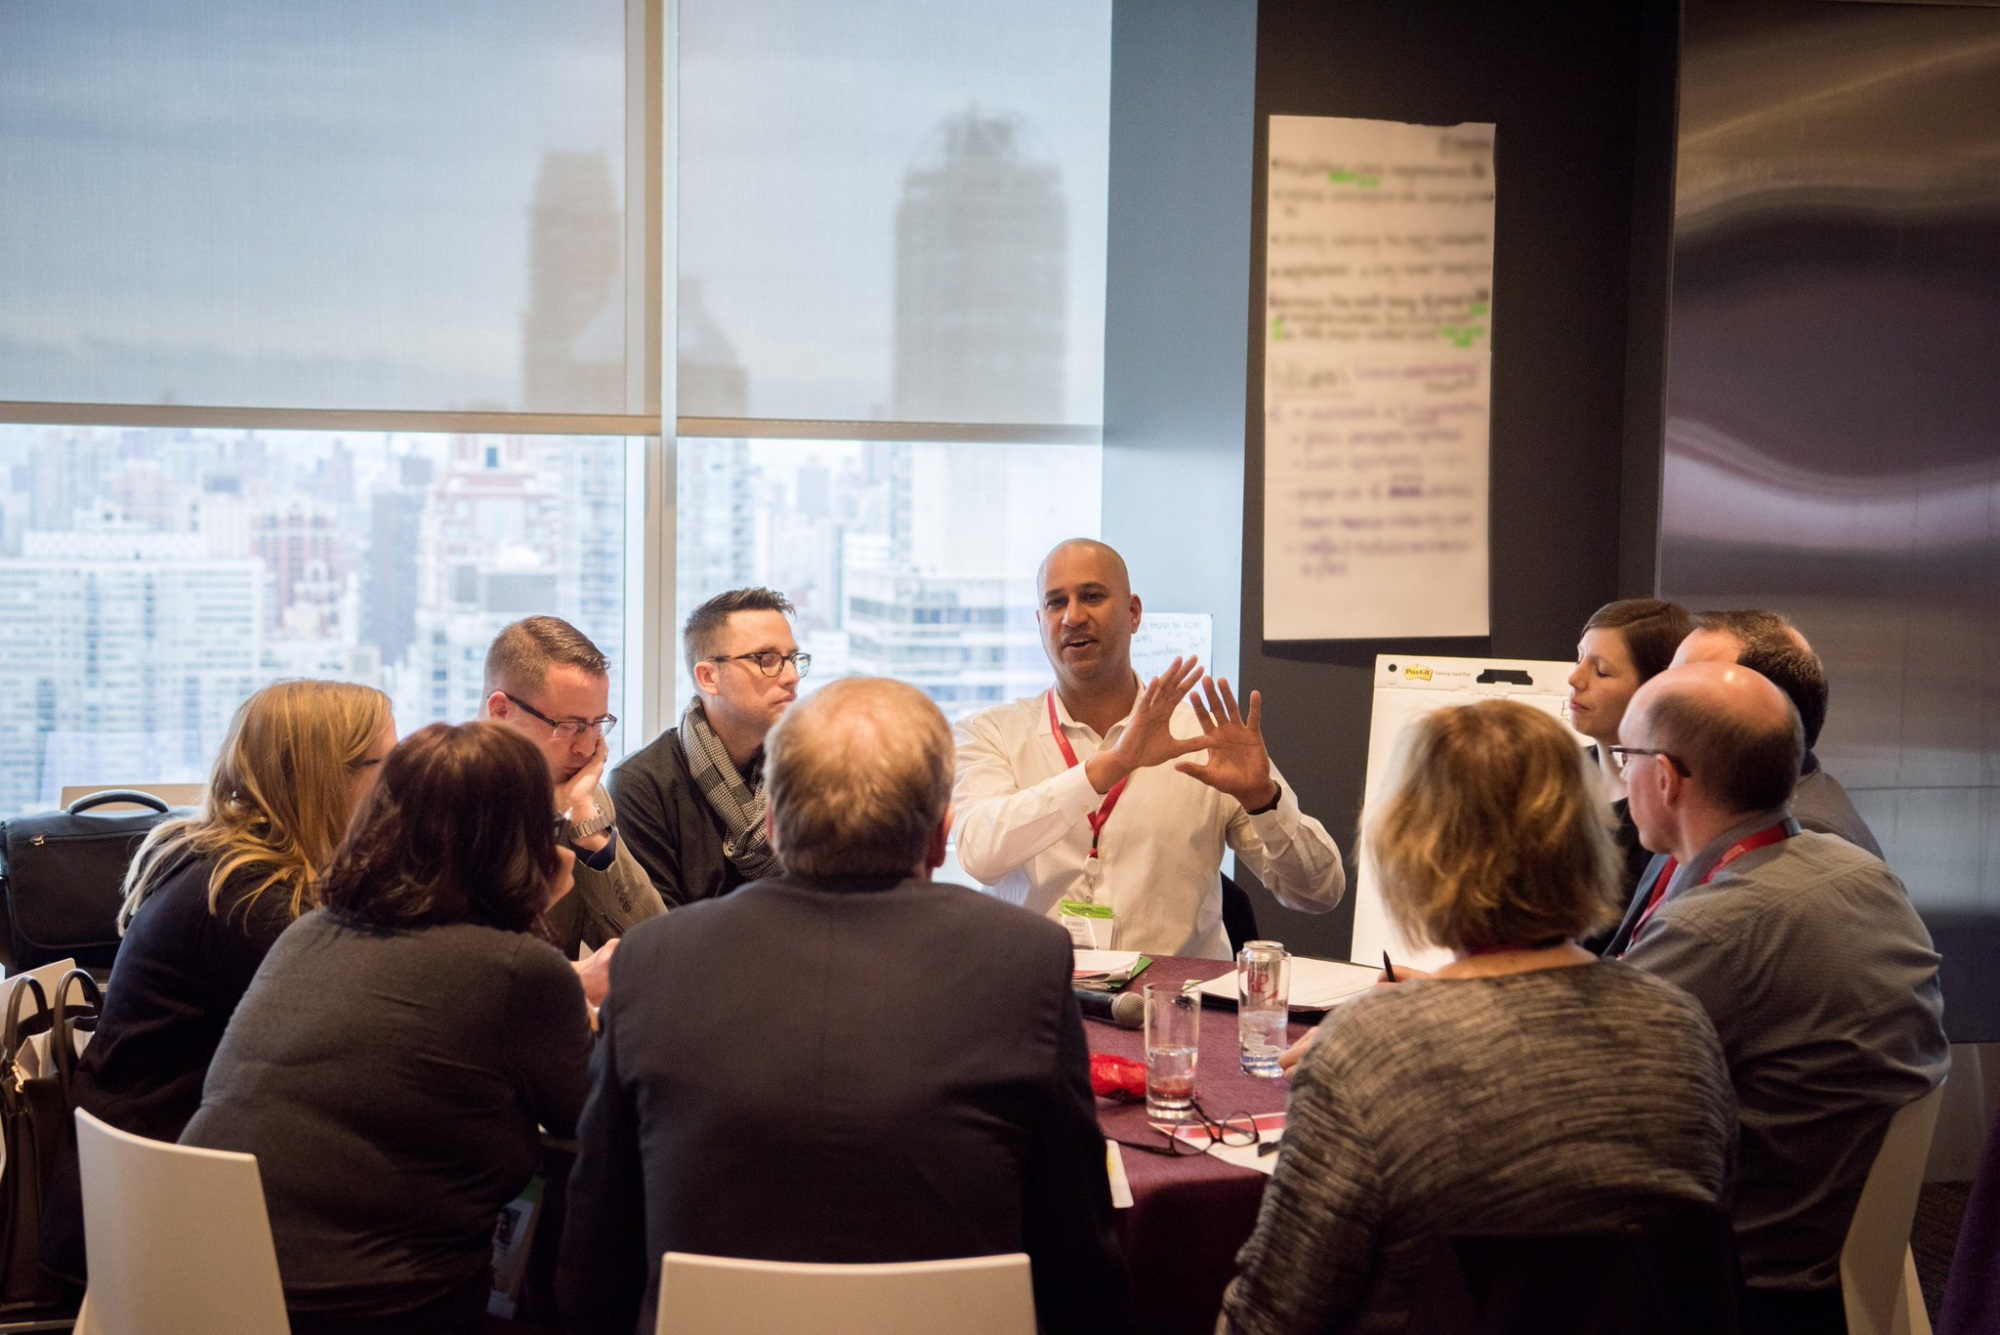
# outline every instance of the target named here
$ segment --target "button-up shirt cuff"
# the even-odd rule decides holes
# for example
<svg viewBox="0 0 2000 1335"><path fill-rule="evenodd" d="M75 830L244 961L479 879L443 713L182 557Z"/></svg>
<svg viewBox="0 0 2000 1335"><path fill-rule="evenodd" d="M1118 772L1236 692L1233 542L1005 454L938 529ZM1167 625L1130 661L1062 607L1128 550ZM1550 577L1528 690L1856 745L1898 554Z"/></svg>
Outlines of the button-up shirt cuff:
<svg viewBox="0 0 2000 1335"><path fill-rule="evenodd" d="M1085 763L1081 763L1067 769L1050 783L1049 794L1054 806L1078 820L1097 809L1107 795L1096 792L1088 777Z"/></svg>
<svg viewBox="0 0 2000 1335"><path fill-rule="evenodd" d="M615 826L607 830L608 838L603 847L595 851L588 851L572 846L578 862L590 870L600 872L608 871L615 863L617 847L617 834Z"/></svg>

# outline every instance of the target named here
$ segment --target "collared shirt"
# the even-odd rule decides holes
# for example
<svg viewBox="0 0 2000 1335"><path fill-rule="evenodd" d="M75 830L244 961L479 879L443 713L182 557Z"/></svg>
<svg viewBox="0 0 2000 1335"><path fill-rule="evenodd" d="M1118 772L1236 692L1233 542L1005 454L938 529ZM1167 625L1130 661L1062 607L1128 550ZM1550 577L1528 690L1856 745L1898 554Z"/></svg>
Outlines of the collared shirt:
<svg viewBox="0 0 2000 1335"><path fill-rule="evenodd" d="M1755 1288L1818 1289L1836 1285L1841 1247L1865 1178L1893 1112L1929 1092L1945 1075L1948 1057L1937 974L1939 958L1901 883L1879 859L1833 835L1807 831L1715 867L1732 844L1784 817L1783 809L1758 814L1721 833L1675 874L1666 897L1623 961L1686 989L1708 1011L1723 1045L1740 1106L1741 1134L1734 1217L1744 1275Z"/></svg>
<svg viewBox="0 0 2000 1335"><path fill-rule="evenodd" d="M1340 850L1320 823L1302 814L1292 789L1272 770L1283 791L1277 809L1253 817L1234 799L1164 764L1134 772L1099 838L1099 872L1093 887L1084 874L1091 843L1090 817L1103 801L1084 772L1088 760L1123 734L1129 715L1103 736L1071 717L1057 695L1057 718L1079 762L1069 767L1050 730L1045 692L973 715L956 726L957 774L953 797L957 854L963 869L999 897L1051 917L1062 899L1092 899L1115 910L1115 948L1222 959L1231 953L1221 922L1219 868L1225 847L1234 850L1283 905L1312 913L1338 905L1346 885ZM1183 701L1169 725L1177 737L1197 736L1201 730L1192 707ZM1205 751L1183 758L1198 763Z"/></svg>

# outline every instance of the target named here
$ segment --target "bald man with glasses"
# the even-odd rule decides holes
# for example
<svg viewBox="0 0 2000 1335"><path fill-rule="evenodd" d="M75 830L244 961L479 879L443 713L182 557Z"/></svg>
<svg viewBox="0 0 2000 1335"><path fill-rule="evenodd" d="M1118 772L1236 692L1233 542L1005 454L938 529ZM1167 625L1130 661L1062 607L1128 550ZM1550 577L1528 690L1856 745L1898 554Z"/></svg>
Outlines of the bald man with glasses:
<svg viewBox="0 0 2000 1335"><path fill-rule="evenodd" d="M555 790L556 813L564 817L564 841L576 854L573 891L548 909L546 917L557 946L572 958L586 945L594 954L578 969L592 1005L602 1004L610 952L629 926L665 911L665 903L619 834L618 814L601 780L609 754L605 735L619 721L607 711L609 694L608 661L587 636L559 618L538 615L504 627L490 647L485 666L483 716L512 728L537 746L547 762Z"/></svg>
<svg viewBox="0 0 2000 1335"><path fill-rule="evenodd" d="M610 777L610 790L620 809L627 843L665 902L672 907L726 895L744 883L780 873L783 867L768 843L764 818L764 748L767 735L794 701L812 658L798 649L790 622L795 610L783 593L752 586L720 593L694 610L684 629L682 646L695 693L678 725L625 759Z"/></svg>

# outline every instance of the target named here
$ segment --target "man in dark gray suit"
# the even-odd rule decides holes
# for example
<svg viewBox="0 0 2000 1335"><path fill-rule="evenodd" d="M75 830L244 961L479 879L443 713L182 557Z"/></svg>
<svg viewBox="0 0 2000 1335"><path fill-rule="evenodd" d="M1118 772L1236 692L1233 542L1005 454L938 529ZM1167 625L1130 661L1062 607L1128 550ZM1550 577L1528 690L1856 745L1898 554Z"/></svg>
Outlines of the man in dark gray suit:
<svg viewBox="0 0 2000 1335"><path fill-rule="evenodd" d="M1042 1329L1092 1332L1124 1328L1125 1276L1114 1247L1103 1138L1096 1122L1067 934L1052 921L961 887L932 883L951 826L952 736L939 710L912 687L876 678L838 681L792 707L769 735L766 766L768 832L787 871L636 926L613 959L566 1220L559 1291L569 1330L627 1333L653 1330L661 1257L668 1250L757 1259L843 1264L1028 1253Z"/></svg>

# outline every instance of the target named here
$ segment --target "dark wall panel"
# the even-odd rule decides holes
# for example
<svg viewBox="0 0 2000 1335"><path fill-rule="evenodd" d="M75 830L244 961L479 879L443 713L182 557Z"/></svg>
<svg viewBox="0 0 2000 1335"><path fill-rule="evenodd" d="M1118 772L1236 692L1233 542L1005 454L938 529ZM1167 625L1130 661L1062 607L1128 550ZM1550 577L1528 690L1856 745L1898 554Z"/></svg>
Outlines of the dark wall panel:
<svg viewBox="0 0 2000 1335"><path fill-rule="evenodd" d="M1955 1042L2000 1040L2000 988L1994 987L1994 942L2000 935L2000 210L2000 14L1987 8L1805 3L1800 0L1688 0L1683 62L1661 565L1662 588L1694 606L1771 606L1789 611L1825 657L1834 697L1819 755L1852 792L1945 952L1946 1023Z"/></svg>
<svg viewBox="0 0 2000 1335"><path fill-rule="evenodd" d="M1245 0L1116 0L1113 19L1103 486L1105 539L1125 553L1141 598L1155 611L1210 612L1214 622L1213 667L1232 678L1237 672L1241 611L1235 554L1242 542L1244 342L1240 318L1249 271L1256 8Z"/></svg>
<svg viewBox="0 0 2000 1335"><path fill-rule="evenodd" d="M1582 620L1598 605L1650 581L1650 490L1656 471L1676 8L1670 5L1607 5L1595 0L1504 7L1476 0L1264 0L1258 10L1255 128L1259 161L1270 114L1389 118L1422 123L1495 122L1497 195L1492 422L1492 636L1481 640L1266 644L1261 636L1261 284L1264 172L1256 170L1249 197L1252 262L1248 304L1238 307L1238 335L1249 349L1243 400L1246 441L1243 680L1266 693L1266 732L1305 804L1352 850L1362 795L1373 660L1378 650L1559 658L1571 656ZM1261 925L1297 948L1332 954L1346 949L1351 912L1313 918L1284 911L1257 890ZM1621 522L1646 524L1641 540L1626 541Z"/></svg>

